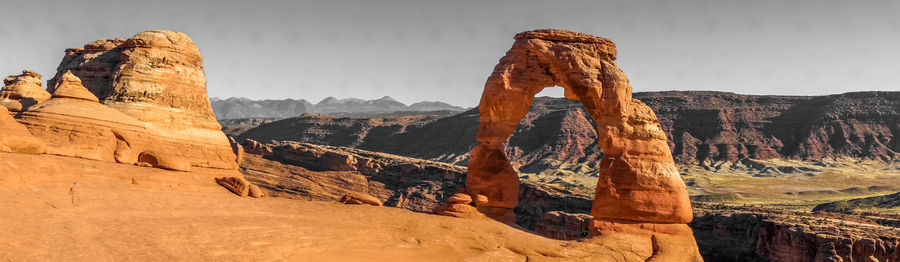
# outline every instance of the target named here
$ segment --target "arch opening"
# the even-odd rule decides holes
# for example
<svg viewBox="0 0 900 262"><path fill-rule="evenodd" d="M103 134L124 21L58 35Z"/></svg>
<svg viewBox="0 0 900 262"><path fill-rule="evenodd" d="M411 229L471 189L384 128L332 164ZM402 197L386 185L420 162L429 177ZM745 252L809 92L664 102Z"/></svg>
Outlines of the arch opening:
<svg viewBox="0 0 900 262"><path fill-rule="evenodd" d="M149 164L151 166L156 167L160 167L160 163L159 158L151 153L151 152L146 151L139 154L137 162Z"/></svg>

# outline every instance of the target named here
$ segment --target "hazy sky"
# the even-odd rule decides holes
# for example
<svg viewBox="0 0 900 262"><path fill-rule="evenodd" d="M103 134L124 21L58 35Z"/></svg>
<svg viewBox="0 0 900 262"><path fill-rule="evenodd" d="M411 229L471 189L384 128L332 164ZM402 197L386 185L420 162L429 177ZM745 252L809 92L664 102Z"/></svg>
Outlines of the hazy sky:
<svg viewBox="0 0 900 262"><path fill-rule="evenodd" d="M867 90L900 90L900 4L896 1L666 1L380 1L370 0L348 1L187 1L48 1L32 0L3 2L0 23L0 74L9 75L29 68L51 78L67 47L79 47L97 38L128 37L144 30L163 29L182 31L191 36L203 54L210 96L262 99L304 98L314 103L328 96L372 99L388 95L406 103L424 100L438 100L464 106L476 106L486 79L501 56L512 45L514 33L539 28L561 28L613 39L618 48L618 63L630 79L635 91L668 90L717 90L748 94L777 94L808 95Z"/></svg>

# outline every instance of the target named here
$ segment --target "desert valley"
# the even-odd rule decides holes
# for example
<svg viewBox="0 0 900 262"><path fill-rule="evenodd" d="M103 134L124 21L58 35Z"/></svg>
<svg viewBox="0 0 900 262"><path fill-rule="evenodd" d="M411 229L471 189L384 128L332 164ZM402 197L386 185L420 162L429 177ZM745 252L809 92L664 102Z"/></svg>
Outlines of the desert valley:
<svg viewBox="0 0 900 262"><path fill-rule="evenodd" d="M338 91L315 104L304 99L273 97L265 99L211 97L203 48L185 32L151 29L126 38L101 39L60 51L56 71L48 77L25 67L6 78L0 91L0 219L0 261L721 261L900 261L900 91L865 91L810 95L768 95L710 91L634 91L627 70L619 68L618 57L630 55L610 39L562 29L535 29L507 35L507 49L476 93L458 91L463 96L481 98L474 108L431 100L403 103L386 94L378 99L359 99ZM563 91L561 96L542 96L549 89Z"/></svg>

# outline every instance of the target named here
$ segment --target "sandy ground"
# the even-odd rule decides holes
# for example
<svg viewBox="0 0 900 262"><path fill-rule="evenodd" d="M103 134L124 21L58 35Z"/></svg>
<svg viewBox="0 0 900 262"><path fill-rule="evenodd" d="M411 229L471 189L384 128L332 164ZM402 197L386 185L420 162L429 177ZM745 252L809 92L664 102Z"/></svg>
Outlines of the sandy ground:
<svg viewBox="0 0 900 262"><path fill-rule="evenodd" d="M254 199L237 197L214 183L212 177L232 174L237 171L198 169L188 173L47 155L40 156L0 153L0 229L0 261L118 261L129 260L152 261L479 261L601 261L618 260L621 252L586 242L551 240L494 221L454 218L413 212L399 208L343 205L338 203L272 198Z"/></svg>

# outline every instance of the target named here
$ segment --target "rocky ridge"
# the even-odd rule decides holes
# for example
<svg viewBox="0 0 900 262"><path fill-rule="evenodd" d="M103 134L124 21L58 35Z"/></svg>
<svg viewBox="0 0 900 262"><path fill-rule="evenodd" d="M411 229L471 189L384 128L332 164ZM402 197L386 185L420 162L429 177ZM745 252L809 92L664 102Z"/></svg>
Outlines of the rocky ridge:
<svg viewBox="0 0 900 262"><path fill-rule="evenodd" d="M657 113L662 128L670 140L669 144L677 163L703 166L710 170L758 170L757 166L742 160L772 157L813 161L846 157L884 161L897 161L900 144L900 92L864 92L812 97L761 96L707 91L635 92L634 98L641 100ZM475 143L478 112L474 109L456 115L440 118L406 119L403 128L388 128L377 123L394 123L401 118L365 118L314 116L303 116L281 120L252 129L240 135L240 139L250 138L261 141L288 140L357 148L464 165L468 163L468 151ZM538 97L508 141L507 153L515 168L524 173L535 173L550 169L556 172L592 173L602 154L596 143L595 123L579 103L561 98ZM391 132L368 132L387 129ZM339 120L343 125L330 125ZM439 141L428 137L443 137Z"/></svg>

